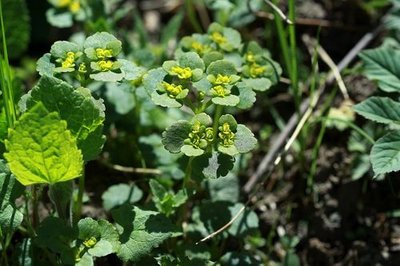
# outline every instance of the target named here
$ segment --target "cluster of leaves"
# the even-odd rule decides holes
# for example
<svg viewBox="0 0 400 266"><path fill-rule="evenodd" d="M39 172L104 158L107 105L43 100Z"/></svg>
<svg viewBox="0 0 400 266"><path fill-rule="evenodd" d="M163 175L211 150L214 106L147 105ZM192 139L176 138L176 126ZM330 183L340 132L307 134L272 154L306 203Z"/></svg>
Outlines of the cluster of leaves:
<svg viewBox="0 0 400 266"><path fill-rule="evenodd" d="M239 32L231 28L223 27L216 23L212 23L206 34L196 34L182 38L175 53L176 60L165 61L161 67L151 70L144 77L144 86L155 104L169 108L178 108L185 106L191 109L193 115L191 119L178 121L170 126L163 134L163 143L166 149L172 153L177 153L181 152L190 157L195 157L211 153L214 147L219 153L231 156L251 151L256 146L256 141L250 130L245 126L237 123L234 117L229 114L222 115L221 110L225 107L235 107L239 109L249 109L255 101L256 91L265 91L275 84L281 72L279 65L272 61L268 52L254 42L243 44ZM214 122L209 115L210 110L215 112Z"/></svg>
<svg viewBox="0 0 400 266"><path fill-rule="evenodd" d="M400 140L400 131L397 126L400 120L400 104L397 99L393 100L392 98L397 96L400 91L400 69L398 65L398 60L400 60L400 46L397 42L397 47L393 47L394 42L390 44L386 43L381 47L374 49L365 51L360 55L365 64L365 72L367 77L372 80L377 82L378 86L388 96L374 96L354 106L354 110L359 114L370 120L386 125L390 132L377 140L371 150L370 158L375 175L384 174L400 170L400 150L399 146Z"/></svg>

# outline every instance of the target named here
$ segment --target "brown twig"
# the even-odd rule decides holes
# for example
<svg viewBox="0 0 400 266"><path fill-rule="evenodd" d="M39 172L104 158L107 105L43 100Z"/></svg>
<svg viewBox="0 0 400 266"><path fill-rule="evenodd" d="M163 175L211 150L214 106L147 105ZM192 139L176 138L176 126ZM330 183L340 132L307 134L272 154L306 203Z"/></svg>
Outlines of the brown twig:
<svg viewBox="0 0 400 266"><path fill-rule="evenodd" d="M138 168L123 166L116 164L112 164L103 159L101 160L99 160L99 162L108 167L116 171L127 173L145 174L160 175L163 173L161 171L157 169L145 168Z"/></svg>

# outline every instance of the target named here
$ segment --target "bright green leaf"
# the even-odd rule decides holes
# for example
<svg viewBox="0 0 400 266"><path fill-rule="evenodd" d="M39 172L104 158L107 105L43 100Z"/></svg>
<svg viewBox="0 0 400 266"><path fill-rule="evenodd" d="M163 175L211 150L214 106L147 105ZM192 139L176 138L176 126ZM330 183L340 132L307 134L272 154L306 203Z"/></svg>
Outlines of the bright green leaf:
<svg viewBox="0 0 400 266"><path fill-rule="evenodd" d="M27 112L22 115L16 123L14 129L10 129L8 138L5 143L7 151L4 155L8 162L11 171L23 185L28 185L40 183L47 183L52 184L69 180L79 177L81 175L83 163L81 151L77 147L76 140L68 129L66 122L60 119L59 115L55 112L49 113L42 103L38 103Z"/></svg>
<svg viewBox="0 0 400 266"><path fill-rule="evenodd" d="M398 131L388 133L388 134L376 141L376 142L372 148L371 153L371 161L372 165L375 175L383 174L400 170L400 132Z"/></svg>
<svg viewBox="0 0 400 266"><path fill-rule="evenodd" d="M400 124L400 103L392 100L392 99L385 97L371 97L366 100L358 104L353 107L356 112L368 119L372 120L376 122L387 124L393 124L391 123Z"/></svg>

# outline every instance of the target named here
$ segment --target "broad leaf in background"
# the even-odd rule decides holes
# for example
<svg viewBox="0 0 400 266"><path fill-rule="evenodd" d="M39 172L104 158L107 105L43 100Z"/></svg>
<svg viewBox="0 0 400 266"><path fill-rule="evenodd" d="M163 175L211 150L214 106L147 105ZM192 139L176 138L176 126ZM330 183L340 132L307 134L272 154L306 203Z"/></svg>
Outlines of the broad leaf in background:
<svg viewBox="0 0 400 266"><path fill-rule="evenodd" d="M185 190L181 190L176 194L172 192L167 190L164 186L154 179L151 179L149 183L153 196L153 200L158 210L167 216L169 216L175 212L175 209L185 203L188 198L187 191Z"/></svg>
<svg viewBox="0 0 400 266"><path fill-rule="evenodd" d="M103 203L103 207L108 211L115 207L122 205L125 203L134 203L138 201L142 198L143 194L141 189L134 185L130 185L121 183L123 184L119 184L111 186L103 193L102 197Z"/></svg>
<svg viewBox="0 0 400 266"><path fill-rule="evenodd" d="M142 210L137 207L132 206L127 203L119 208L111 211L113 217L118 226L117 228L120 233L120 237L121 247L117 254L123 261L136 261L142 256L150 254L151 250L161 244L165 240L171 237L174 232L174 228L170 221L164 216L158 212Z"/></svg>
<svg viewBox="0 0 400 266"><path fill-rule="evenodd" d="M372 148L371 153L371 161L372 165L375 175L383 174L400 170L400 131L395 131L388 134L381 138L376 142Z"/></svg>
<svg viewBox="0 0 400 266"><path fill-rule="evenodd" d="M353 107L356 112L361 115L368 119L379 123L390 124L400 124L400 103L392 100L392 99L385 97L371 97L366 100L360 103Z"/></svg>
<svg viewBox="0 0 400 266"><path fill-rule="evenodd" d="M370 79L378 82L378 86L384 91L389 92L400 92L400 64L397 63L400 61L400 52L399 50L383 48L376 49L363 51L360 56L365 63L365 72L366 76Z"/></svg>
<svg viewBox="0 0 400 266"><path fill-rule="evenodd" d="M26 101L26 105L28 109L38 102L42 102L49 112L58 112L61 118L67 122L68 128L77 139L78 147L82 152L84 161L88 161L94 159L100 152L106 138L102 135L103 123L105 116L104 112L105 108L102 100L97 100L92 97L89 90L85 88L74 89L71 85L63 81L53 77L43 76L38 83L29 93Z"/></svg>
<svg viewBox="0 0 400 266"><path fill-rule="evenodd" d="M5 28L5 36L7 36L7 40L6 40L10 58L16 58L20 56L27 48L30 40L30 19L27 7L25 0L2 0L3 10L4 14ZM0 35L0 44L2 39Z"/></svg>
<svg viewBox="0 0 400 266"><path fill-rule="evenodd" d="M5 142L7 153L3 154L7 160L11 171L16 177L19 182L26 186L31 184L44 183L52 184L69 180L79 177L81 175L83 162L81 152L77 146L76 140L67 128L67 123L59 117L58 113L55 112L49 113L42 103L38 103L22 115L16 123L14 129L10 129L8 138Z"/></svg>

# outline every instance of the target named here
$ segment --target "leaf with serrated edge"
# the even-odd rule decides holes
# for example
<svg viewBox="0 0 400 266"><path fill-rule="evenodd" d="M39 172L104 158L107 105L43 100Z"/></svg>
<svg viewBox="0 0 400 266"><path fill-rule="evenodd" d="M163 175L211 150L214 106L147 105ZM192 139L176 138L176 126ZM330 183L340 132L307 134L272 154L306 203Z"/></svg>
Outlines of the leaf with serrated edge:
<svg viewBox="0 0 400 266"><path fill-rule="evenodd" d="M142 256L150 254L151 250L161 244L165 240L171 237L174 232L173 226L167 218L159 213L152 211L142 210L136 207L126 204L112 211L112 215L115 221L121 228L122 232L120 236L121 246L117 254L123 261L136 261Z"/></svg>
<svg viewBox="0 0 400 266"><path fill-rule="evenodd" d="M79 177L82 173L83 161L81 151L77 148L76 140L68 129L66 122L60 119L57 112L49 113L42 103L38 103L27 112L22 115L15 125L14 129L9 129L9 137L5 142L7 153L3 154L7 160L11 171L16 177L19 182L26 186L31 184L46 183L52 184L69 180Z"/></svg>
<svg viewBox="0 0 400 266"><path fill-rule="evenodd" d="M366 100L358 104L353 107L356 112L364 117L373 121L386 124L390 124L394 123L396 124L400 123L400 103L392 100L392 99L385 97L371 97Z"/></svg>
<svg viewBox="0 0 400 266"><path fill-rule="evenodd" d="M400 170L400 132L398 131L388 133L388 134L377 140L371 150L371 161L375 175L383 174Z"/></svg>

